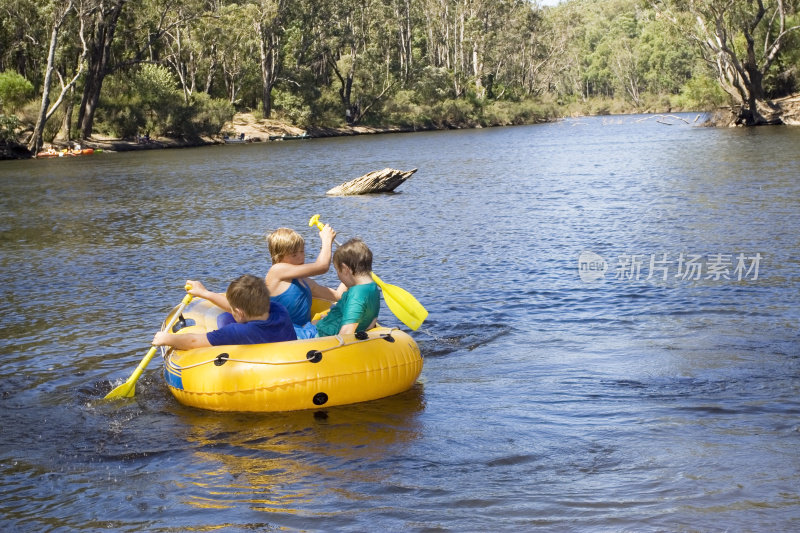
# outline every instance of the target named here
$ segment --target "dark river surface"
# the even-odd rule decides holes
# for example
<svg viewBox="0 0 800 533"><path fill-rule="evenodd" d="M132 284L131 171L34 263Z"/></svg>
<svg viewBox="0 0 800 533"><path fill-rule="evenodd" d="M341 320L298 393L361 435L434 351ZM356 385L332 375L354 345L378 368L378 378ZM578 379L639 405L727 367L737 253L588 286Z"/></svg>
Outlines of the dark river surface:
<svg viewBox="0 0 800 533"><path fill-rule="evenodd" d="M369 136L128 153L101 153L82 158L0 163L0 276L2 283L0 358L0 503L1 531L539 531L798 531L800 520L800 128L716 129L697 127L691 114L685 121L642 116L578 119L527 127ZM309 260L317 255L319 239L306 223L317 212L345 238L362 236L373 250L378 275L416 295L431 315L414 335L426 361L414 389L395 397L351 406L281 414L220 414L183 407L172 398L161 377L161 359L157 356L139 381L135 400L108 403L101 397L131 375L168 310L182 299L184 280L197 278L220 292L240 273L264 274L269 266L264 234L278 226L296 227L306 238ZM383 167L420 170L394 194L339 198L324 195L334 185ZM384 306L380 318L385 325L401 325ZM335 286L334 270L319 280Z"/></svg>

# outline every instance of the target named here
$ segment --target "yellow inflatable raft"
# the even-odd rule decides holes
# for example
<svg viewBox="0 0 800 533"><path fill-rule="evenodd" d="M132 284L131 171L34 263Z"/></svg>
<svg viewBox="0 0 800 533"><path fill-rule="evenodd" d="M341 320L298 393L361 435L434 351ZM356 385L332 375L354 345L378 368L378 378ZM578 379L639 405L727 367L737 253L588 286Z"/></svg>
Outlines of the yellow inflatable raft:
<svg viewBox="0 0 800 533"><path fill-rule="evenodd" d="M393 395L410 389L422 371L423 361L419 348L414 340L402 330L378 327L356 335L348 335L256 345L219 346L183 351L169 350L162 353L165 363L164 378L171 392L181 404L216 411L239 411L262 412L299 410L356 403ZM181 333L206 332L217 328L217 318L222 311L206 300L195 299L184 309L181 320L172 330ZM326 306L325 302L315 301L312 310L318 311Z"/></svg>

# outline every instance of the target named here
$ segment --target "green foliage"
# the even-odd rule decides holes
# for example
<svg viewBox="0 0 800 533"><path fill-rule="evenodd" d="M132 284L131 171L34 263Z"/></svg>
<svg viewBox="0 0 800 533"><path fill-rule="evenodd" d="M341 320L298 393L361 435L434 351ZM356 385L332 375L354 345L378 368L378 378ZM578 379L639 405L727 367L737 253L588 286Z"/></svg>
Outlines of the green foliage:
<svg viewBox="0 0 800 533"><path fill-rule="evenodd" d="M486 126L493 126L516 125L535 123L554 118L558 115L557 107L551 103L544 103L532 100L527 100L520 102L498 101L491 102L484 108L481 120L481 125Z"/></svg>
<svg viewBox="0 0 800 533"><path fill-rule="evenodd" d="M420 103L439 101L454 97L452 73L445 68L428 65L423 68L413 85L415 95L414 99Z"/></svg>
<svg viewBox="0 0 800 533"><path fill-rule="evenodd" d="M97 114L97 129L125 138L130 138L142 133L157 135L163 135L173 128L175 117L179 115L184 104L183 95L177 88L177 84L172 74L166 67L152 64L145 64L138 70L129 74L112 75L107 78L101 104Z"/></svg>
<svg viewBox="0 0 800 533"><path fill-rule="evenodd" d="M677 100L678 107L687 110L696 110L701 111L712 110L725 104L727 100L727 95L720 87L717 81L712 79L707 76L696 76L687 82L681 90L680 96Z"/></svg>
<svg viewBox="0 0 800 533"><path fill-rule="evenodd" d="M19 119L14 115L10 115L0 114L0 142L16 141L17 137L16 131L20 123Z"/></svg>
<svg viewBox="0 0 800 533"><path fill-rule="evenodd" d="M212 98L204 93L194 93L187 103L169 70L160 65L145 65L131 76L123 75L109 76L97 115L97 130L123 138L131 138L140 134L163 135L192 138L219 134L225 122L233 118L234 108L227 100Z"/></svg>
<svg viewBox="0 0 800 533"><path fill-rule="evenodd" d="M476 117L476 110L470 101L462 99L447 99L433 106L433 117L434 124L438 127L472 127L477 125L477 121L472 117Z"/></svg>
<svg viewBox="0 0 800 533"><path fill-rule="evenodd" d="M172 73L164 66L145 63L133 77L133 89L139 100L139 104L144 112L146 119L144 127L146 131L160 135L164 135L175 129L175 122L179 116L189 116L183 111L184 103L183 95L177 87L177 82Z"/></svg>
<svg viewBox="0 0 800 533"><path fill-rule="evenodd" d="M292 123L299 126L304 127L311 125L312 113L310 106L306 104L302 96L293 93L289 91L273 89L273 103L275 110Z"/></svg>
<svg viewBox="0 0 800 533"><path fill-rule="evenodd" d="M75 89L98 87L91 73L104 69L111 73L104 79L94 126L97 131L128 138L143 133L192 137L216 133L235 108L262 113L262 49L275 117L303 126L345 126L345 108L357 108L359 123L420 128L524 123L555 115L558 101L562 114L649 111L716 107L723 99L689 34L697 29L693 9L724 9L733 49L747 45L736 21L746 20L757 2L661 0L565 0L551 7L520 0L446 0L410 2L367 0L324 0L207 2L183 0L165 4L150 0L126 3L107 54L89 54L87 68ZM40 6L31 0L1 0L9 19L0 24L0 69L15 68L0 74L0 105L6 114L13 112L28 126L27 102L41 87L55 3ZM58 74L66 81L76 72L80 50L79 29L108 30L98 12L86 13L82 22L72 10L64 21L55 55ZM764 78L766 95L774 98L799 89L800 31L784 35L785 46ZM753 32L754 42L765 43L778 33L762 24ZM798 25L797 0L787 4L787 27ZM107 66L96 63L100 57L110 58ZM60 126L55 116L47 132ZM755 58L764 59L763 45Z"/></svg>
<svg viewBox="0 0 800 533"><path fill-rule="evenodd" d="M204 93L194 93L187 104L178 106L169 116L171 121L165 125L165 135L176 137L194 139L204 136L216 135L221 131L225 123L233 118L234 112L233 106L226 100L212 98Z"/></svg>
<svg viewBox="0 0 800 533"><path fill-rule="evenodd" d="M23 104L32 97L34 92L33 85L16 71L6 70L0 74L0 108L9 113L13 113Z"/></svg>
<svg viewBox="0 0 800 533"><path fill-rule="evenodd" d="M765 91L772 98L779 98L800 91L800 33L796 32L787 36L786 45L783 52L776 60L775 68L771 70L765 75L764 82ZM787 21L787 25L800 25L800 11Z"/></svg>
<svg viewBox="0 0 800 533"><path fill-rule="evenodd" d="M401 90L394 94L385 104L383 109L384 113L384 119L387 124L415 129L423 129L430 128L433 123L431 116L432 109L430 105L418 103L419 95L415 91L409 90Z"/></svg>
<svg viewBox="0 0 800 533"><path fill-rule="evenodd" d="M311 109L313 124L325 125L335 127L340 127L346 125L345 112L338 90L332 87L323 87L320 91L319 97L315 99L311 105Z"/></svg>
<svg viewBox="0 0 800 533"><path fill-rule="evenodd" d="M131 88L133 83L129 76L123 74L107 76L104 85L104 91L95 117L95 129L99 132L121 138L132 138L141 133L150 132L146 128L147 118L143 108L141 96L136 90Z"/></svg>

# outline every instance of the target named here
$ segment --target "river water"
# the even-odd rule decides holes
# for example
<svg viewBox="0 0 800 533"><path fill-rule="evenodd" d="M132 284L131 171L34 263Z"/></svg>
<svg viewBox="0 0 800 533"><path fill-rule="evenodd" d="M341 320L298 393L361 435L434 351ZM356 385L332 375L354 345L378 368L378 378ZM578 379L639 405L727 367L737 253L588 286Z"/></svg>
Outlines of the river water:
<svg viewBox="0 0 800 533"><path fill-rule="evenodd" d="M84 158L0 163L0 276L2 280L0 506L1 531L582 531L796 531L800 526L800 151L800 128L716 129L697 127L692 114L681 119L634 116L578 119L536 126L311 140L129 153L100 153ZM305 235L310 259L320 242L306 221L317 212L345 238L363 236L375 254L375 272L414 294L431 313L416 337L426 361L414 389L392 398L351 406L282 414L219 414L181 407L161 380L159 357L138 381L135 400L107 403L101 397L132 374L166 312L183 297L183 280L194 277L220 292L240 273L265 274L269 262L263 235L278 226L292 226ZM327 188L384 166L419 171L394 194L341 198L325 197ZM381 322L400 326L384 306ZM320 281L335 285L333 270Z"/></svg>

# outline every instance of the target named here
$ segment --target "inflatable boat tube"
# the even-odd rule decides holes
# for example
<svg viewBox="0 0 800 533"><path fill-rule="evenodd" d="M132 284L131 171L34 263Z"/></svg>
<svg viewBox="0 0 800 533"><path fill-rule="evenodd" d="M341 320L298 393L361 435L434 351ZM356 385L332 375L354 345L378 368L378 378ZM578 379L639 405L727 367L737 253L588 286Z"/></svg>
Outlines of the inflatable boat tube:
<svg viewBox="0 0 800 533"><path fill-rule="evenodd" d="M423 361L418 345L408 334L398 329L378 327L360 334L336 336L267 344L208 347L184 351L164 350L164 376L167 386L178 401L184 405L216 411L265 412L298 410L343 405L372 400L400 393L412 387L422 370ZM178 333L199 333L216 329L221 310L206 300L196 299L185 308L181 318L173 329ZM316 300L312 311L318 311L326 305Z"/></svg>

